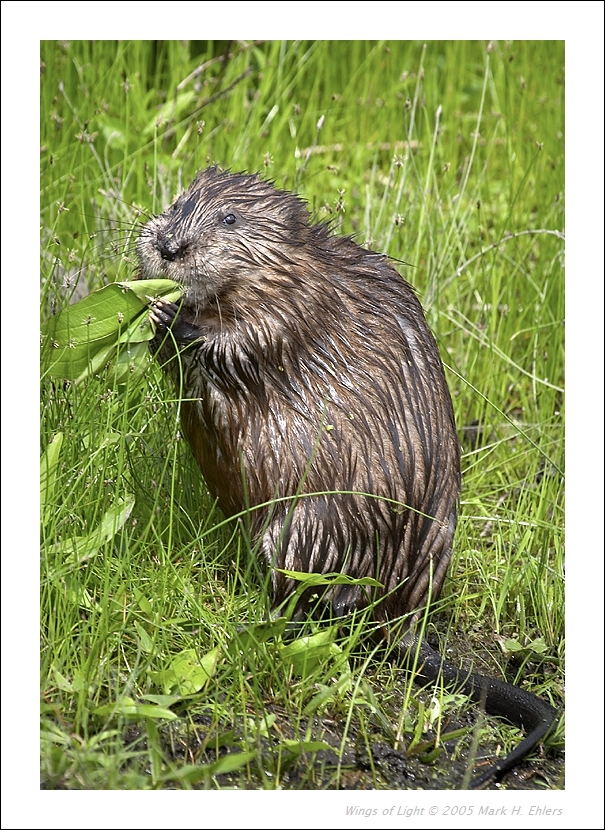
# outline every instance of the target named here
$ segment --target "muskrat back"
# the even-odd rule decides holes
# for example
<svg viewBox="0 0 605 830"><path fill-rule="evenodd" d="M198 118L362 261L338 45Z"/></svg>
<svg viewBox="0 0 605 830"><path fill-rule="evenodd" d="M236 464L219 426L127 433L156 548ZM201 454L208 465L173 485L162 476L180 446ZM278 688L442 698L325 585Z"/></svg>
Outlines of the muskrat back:
<svg viewBox="0 0 605 830"><path fill-rule="evenodd" d="M172 278L186 287L183 306L169 338L160 324L154 344L160 359L182 389L184 429L210 490L227 516L273 502L252 512L253 531L262 534L260 551L270 565L291 570L375 577L383 586L372 599L385 598L376 611L383 620L412 613L438 597L451 555L460 486L459 451L451 401L437 347L415 293L384 256L365 250L349 239L331 236L326 225L312 224L303 201L253 176L220 173L214 168L203 171L167 212L146 224L137 247L143 276ZM329 596L337 615L366 604L369 596L358 587L339 586ZM274 604L278 606L296 585L273 571Z"/></svg>

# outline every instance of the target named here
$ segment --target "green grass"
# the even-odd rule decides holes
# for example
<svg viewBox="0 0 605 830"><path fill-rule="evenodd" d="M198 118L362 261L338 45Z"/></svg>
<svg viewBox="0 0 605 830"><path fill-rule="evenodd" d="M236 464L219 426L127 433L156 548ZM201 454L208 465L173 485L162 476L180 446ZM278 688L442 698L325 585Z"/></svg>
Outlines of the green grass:
<svg viewBox="0 0 605 830"><path fill-rule="evenodd" d="M473 43L469 42L302 42L230 43L207 42L47 42L41 45L41 321L101 284L134 275L134 241L145 217L166 207L199 169L210 164L262 174L302 194L317 218L400 261L399 271L416 287L441 348L463 444L463 498L455 555L431 630L481 671L507 675L559 706L562 702L564 644L563 519L564 421L563 403L564 51L562 42ZM178 428L178 401L153 363L145 372L114 388L106 375L77 386L42 378L41 454L43 458L41 608L42 780L47 787L137 789L166 787L315 788L352 786L352 750L370 759L359 786L390 786L371 748L378 743L427 758L426 736L450 732L468 706L447 698L438 712L429 694L422 697L361 636L369 621L362 615L345 633L314 627L317 664L301 669L275 630L261 627L269 606L268 580L244 537L215 510ZM447 770L468 752L470 733L433 767L417 762L427 786L460 786ZM509 747L516 739L513 727L490 722L478 745ZM541 766L530 787L560 787L558 766ZM547 741L554 759L562 744L561 731ZM474 422L482 429L478 445L464 428Z"/></svg>

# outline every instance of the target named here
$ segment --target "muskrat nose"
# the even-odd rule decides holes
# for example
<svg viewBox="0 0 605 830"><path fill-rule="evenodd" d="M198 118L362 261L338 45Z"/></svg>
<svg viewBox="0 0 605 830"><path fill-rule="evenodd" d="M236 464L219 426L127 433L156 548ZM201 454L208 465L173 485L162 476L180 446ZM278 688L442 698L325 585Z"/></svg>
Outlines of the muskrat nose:
<svg viewBox="0 0 605 830"><path fill-rule="evenodd" d="M177 259L183 258L189 246L188 242L184 240L179 240L174 233L159 233L157 239L157 249L162 259L171 262Z"/></svg>

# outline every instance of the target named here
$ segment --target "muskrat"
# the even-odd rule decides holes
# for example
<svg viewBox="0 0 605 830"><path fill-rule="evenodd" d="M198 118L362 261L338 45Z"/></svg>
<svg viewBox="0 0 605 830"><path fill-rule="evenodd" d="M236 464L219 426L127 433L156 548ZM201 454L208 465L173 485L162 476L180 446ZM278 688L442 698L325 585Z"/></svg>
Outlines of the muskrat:
<svg viewBox="0 0 605 830"><path fill-rule="evenodd" d="M172 278L186 289L182 303L155 302L151 315L157 330L150 346L180 391L182 426L209 489L227 517L248 511L253 538L272 572L273 609L281 607L297 585L278 569L375 578L383 586L372 593L358 585L333 585L323 598L338 617L371 604L380 629L388 632L389 621L406 620L397 649L403 659L414 663L419 681L443 681L530 733L522 743L472 784L478 786L510 769L546 735L555 718L555 710L536 696L504 682L461 671L443 659L418 633L422 616L439 596L451 556L460 493L460 454L451 399L438 349L413 289L381 254L362 248L351 239L332 235L327 224L313 223L303 200L255 176L222 172L213 167L199 173L189 188L163 213L147 222L136 245L142 278ZM298 601L297 618L308 612L309 592Z"/></svg>

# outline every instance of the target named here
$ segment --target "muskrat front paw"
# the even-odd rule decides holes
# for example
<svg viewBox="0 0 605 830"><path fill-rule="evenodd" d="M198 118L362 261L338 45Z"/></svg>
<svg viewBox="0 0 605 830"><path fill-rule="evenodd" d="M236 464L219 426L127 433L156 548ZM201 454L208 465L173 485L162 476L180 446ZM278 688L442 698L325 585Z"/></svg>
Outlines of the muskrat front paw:
<svg viewBox="0 0 605 830"><path fill-rule="evenodd" d="M180 313L184 305L168 301L159 297L150 304L150 318L156 326L156 333L154 339L157 343L159 336L163 340L169 330L178 344L189 344L199 339L201 333L197 327L186 322Z"/></svg>
<svg viewBox="0 0 605 830"><path fill-rule="evenodd" d="M166 300L162 298L156 298L150 305L150 316L152 320L159 329L167 329L171 328L178 314L182 304L178 304Z"/></svg>

